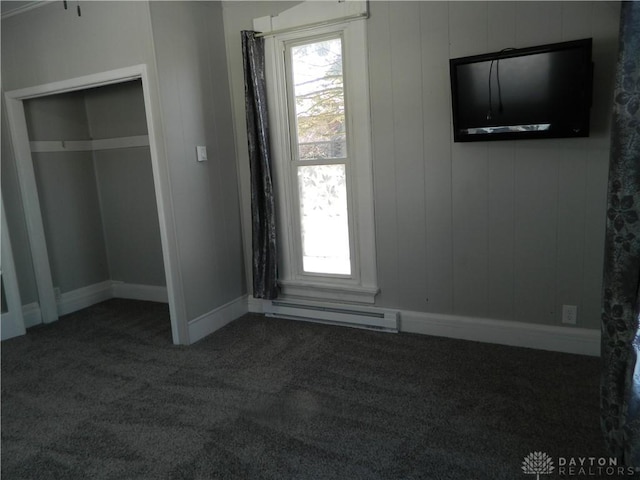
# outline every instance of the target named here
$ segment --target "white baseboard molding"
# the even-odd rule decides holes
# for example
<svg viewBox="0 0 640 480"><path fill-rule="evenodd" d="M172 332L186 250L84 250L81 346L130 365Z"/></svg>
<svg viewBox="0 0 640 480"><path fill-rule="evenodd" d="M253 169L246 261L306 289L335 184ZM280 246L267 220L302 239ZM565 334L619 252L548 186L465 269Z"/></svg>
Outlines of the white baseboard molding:
<svg viewBox="0 0 640 480"><path fill-rule="evenodd" d="M29 328L38 325L42 323L42 317L40 308L38 302L34 302L27 304L23 305L23 319L25 328Z"/></svg>
<svg viewBox="0 0 640 480"><path fill-rule="evenodd" d="M112 298L120 298L167 303L168 301L167 289L163 286L154 286L135 284L130 284L119 281L106 280L95 284L84 287L68 292L62 293L58 301L58 312L60 316L68 314Z"/></svg>
<svg viewBox="0 0 640 480"><path fill-rule="evenodd" d="M164 286L155 286L125 283L120 281L111 281L112 297L157 302L164 303L168 303L168 297L167 288Z"/></svg>
<svg viewBox="0 0 640 480"><path fill-rule="evenodd" d="M264 305L269 301L255 298L249 293L247 297L248 299L248 312L255 313L264 314Z"/></svg>
<svg viewBox="0 0 640 480"><path fill-rule="evenodd" d="M244 295L232 301L200 316L188 322L188 332L189 344L194 343L219 329L248 312L248 306L247 295Z"/></svg>
<svg viewBox="0 0 640 480"><path fill-rule="evenodd" d="M519 322L419 312L401 311L400 331L475 341L561 352L594 356L600 356L600 341L601 335L600 330L535 324Z"/></svg>
<svg viewBox="0 0 640 480"><path fill-rule="evenodd" d="M60 316L68 314L106 300L112 298L112 282L109 280L77 289L69 292L62 293L58 302L58 313Z"/></svg>

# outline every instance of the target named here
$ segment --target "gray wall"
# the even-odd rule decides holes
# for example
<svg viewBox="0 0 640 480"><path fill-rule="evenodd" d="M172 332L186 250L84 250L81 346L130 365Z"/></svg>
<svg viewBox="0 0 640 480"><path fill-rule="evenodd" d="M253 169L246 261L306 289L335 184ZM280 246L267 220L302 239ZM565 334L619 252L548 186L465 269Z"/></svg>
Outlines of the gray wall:
<svg viewBox="0 0 640 480"><path fill-rule="evenodd" d="M82 6L82 17L78 17L72 9L64 10L61 3L54 3L17 15L2 20L2 71L3 89L7 91L76 77L142 63L147 63L152 69L155 65L148 6L145 2L96 2L85 2Z"/></svg>
<svg viewBox="0 0 640 480"><path fill-rule="evenodd" d="M85 90L83 94L91 138L96 139L112 138L129 136L144 135L148 133L142 86L140 79L132 81Z"/></svg>
<svg viewBox="0 0 640 480"><path fill-rule="evenodd" d="M34 168L53 283L63 293L110 279L104 240L99 201L91 152L43 152L32 154ZM25 117L30 141L50 140L85 140L90 138L84 98L80 91L56 96L38 98L24 102Z"/></svg>
<svg viewBox="0 0 640 480"><path fill-rule="evenodd" d="M29 137L30 141L65 140L86 140L91 138L89 128L83 92L72 92L63 94L41 97L23 102Z"/></svg>
<svg viewBox="0 0 640 480"><path fill-rule="evenodd" d="M578 327L599 328L599 318L612 86L617 50L619 3L608 2L379 2L370 2L371 17L368 21L368 40L374 156L374 184L378 276L381 289L376 305L408 310L560 325L562 304L578 305ZM594 37L595 80L591 138L459 144L452 143L448 59L511 47L522 47L587 37ZM239 30L251 27L251 19L283 9L277 2L267 2L253 8L235 4L225 5L225 28L233 89L244 226L249 231L249 194L246 145Z"/></svg>
<svg viewBox="0 0 640 480"><path fill-rule="evenodd" d="M91 152L58 152L33 154L34 167L53 283L63 293L104 281L109 279L109 269L106 255L99 201Z"/></svg>
<svg viewBox="0 0 640 480"><path fill-rule="evenodd" d="M98 151L94 153L95 163L95 170L100 201L105 243L111 280L134 284L165 287L166 283L151 161L148 146L122 149Z"/></svg>
<svg viewBox="0 0 640 480"><path fill-rule="evenodd" d="M187 303L189 318L195 318L246 293L243 261L237 179L228 81L224 43L221 5L216 2L197 2L154 2L150 3L165 126L177 230L180 236L179 253L184 279L184 292ZM208 162L197 163L196 158L196 145L206 145L208 152Z"/></svg>
<svg viewBox="0 0 640 480"><path fill-rule="evenodd" d="M104 236L111 280L133 284L164 286L166 282L150 152L148 146L95 151L93 156L102 217ZM113 138L148 134L142 86L140 80L120 84L92 89L85 92L84 97L90 134L93 139Z"/></svg>

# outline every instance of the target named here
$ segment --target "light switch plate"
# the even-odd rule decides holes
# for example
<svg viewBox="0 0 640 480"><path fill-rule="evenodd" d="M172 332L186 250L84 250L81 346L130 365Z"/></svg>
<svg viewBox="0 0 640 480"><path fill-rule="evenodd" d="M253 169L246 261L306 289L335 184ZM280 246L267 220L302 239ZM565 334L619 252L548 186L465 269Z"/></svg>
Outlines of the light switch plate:
<svg viewBox="0 0 640 480"><path fill-rule="evenodd" d="M197 161L199 162L203 162L208 160L206 146L198 146L196 147L197 157Z"/></svg>

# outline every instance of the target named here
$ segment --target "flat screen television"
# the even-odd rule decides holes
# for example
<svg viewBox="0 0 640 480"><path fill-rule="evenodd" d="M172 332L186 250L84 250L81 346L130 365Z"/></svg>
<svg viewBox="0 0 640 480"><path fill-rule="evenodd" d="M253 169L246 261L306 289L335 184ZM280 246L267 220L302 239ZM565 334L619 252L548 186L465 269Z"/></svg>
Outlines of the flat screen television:
<svg viewBox="0 0 640 480"><path fill-rule="evenodd" d="M498 52L461 58L450 59L450 71L454 136L454 142L497 140L580 137L589 136L593 70L591 38L519 49L506 49Z"/></svg>

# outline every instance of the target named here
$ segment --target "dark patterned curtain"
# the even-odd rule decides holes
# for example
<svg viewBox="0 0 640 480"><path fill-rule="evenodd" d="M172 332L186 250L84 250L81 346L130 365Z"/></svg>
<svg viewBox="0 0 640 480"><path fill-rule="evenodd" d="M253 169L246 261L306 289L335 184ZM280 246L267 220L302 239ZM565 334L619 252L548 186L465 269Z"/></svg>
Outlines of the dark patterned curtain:
<svg viewBox="0 0 640 480"><path fill-rule="evenodd" d="M245 85L246 117L251 179L252 247L253 294L254 298L277 299L277 256L275 206L271 170L271 162L266 95L264 48L263 38L256 38L256 31L242 31L242 44Z"/></svg>
<svg viewBox="0 0 640 480"><path fill-rule="evenodd" d="M601 389L601 419L607 445L611 455L622 458L628 466L640 466L640 367L637 362L640 349L639 325L640 241L640 222L638 211L640 204L640 2L627 1L621 4L619 51L614 98L614 108L612 125L604 273L603 283L602 350L603 369Z"/></svg>

